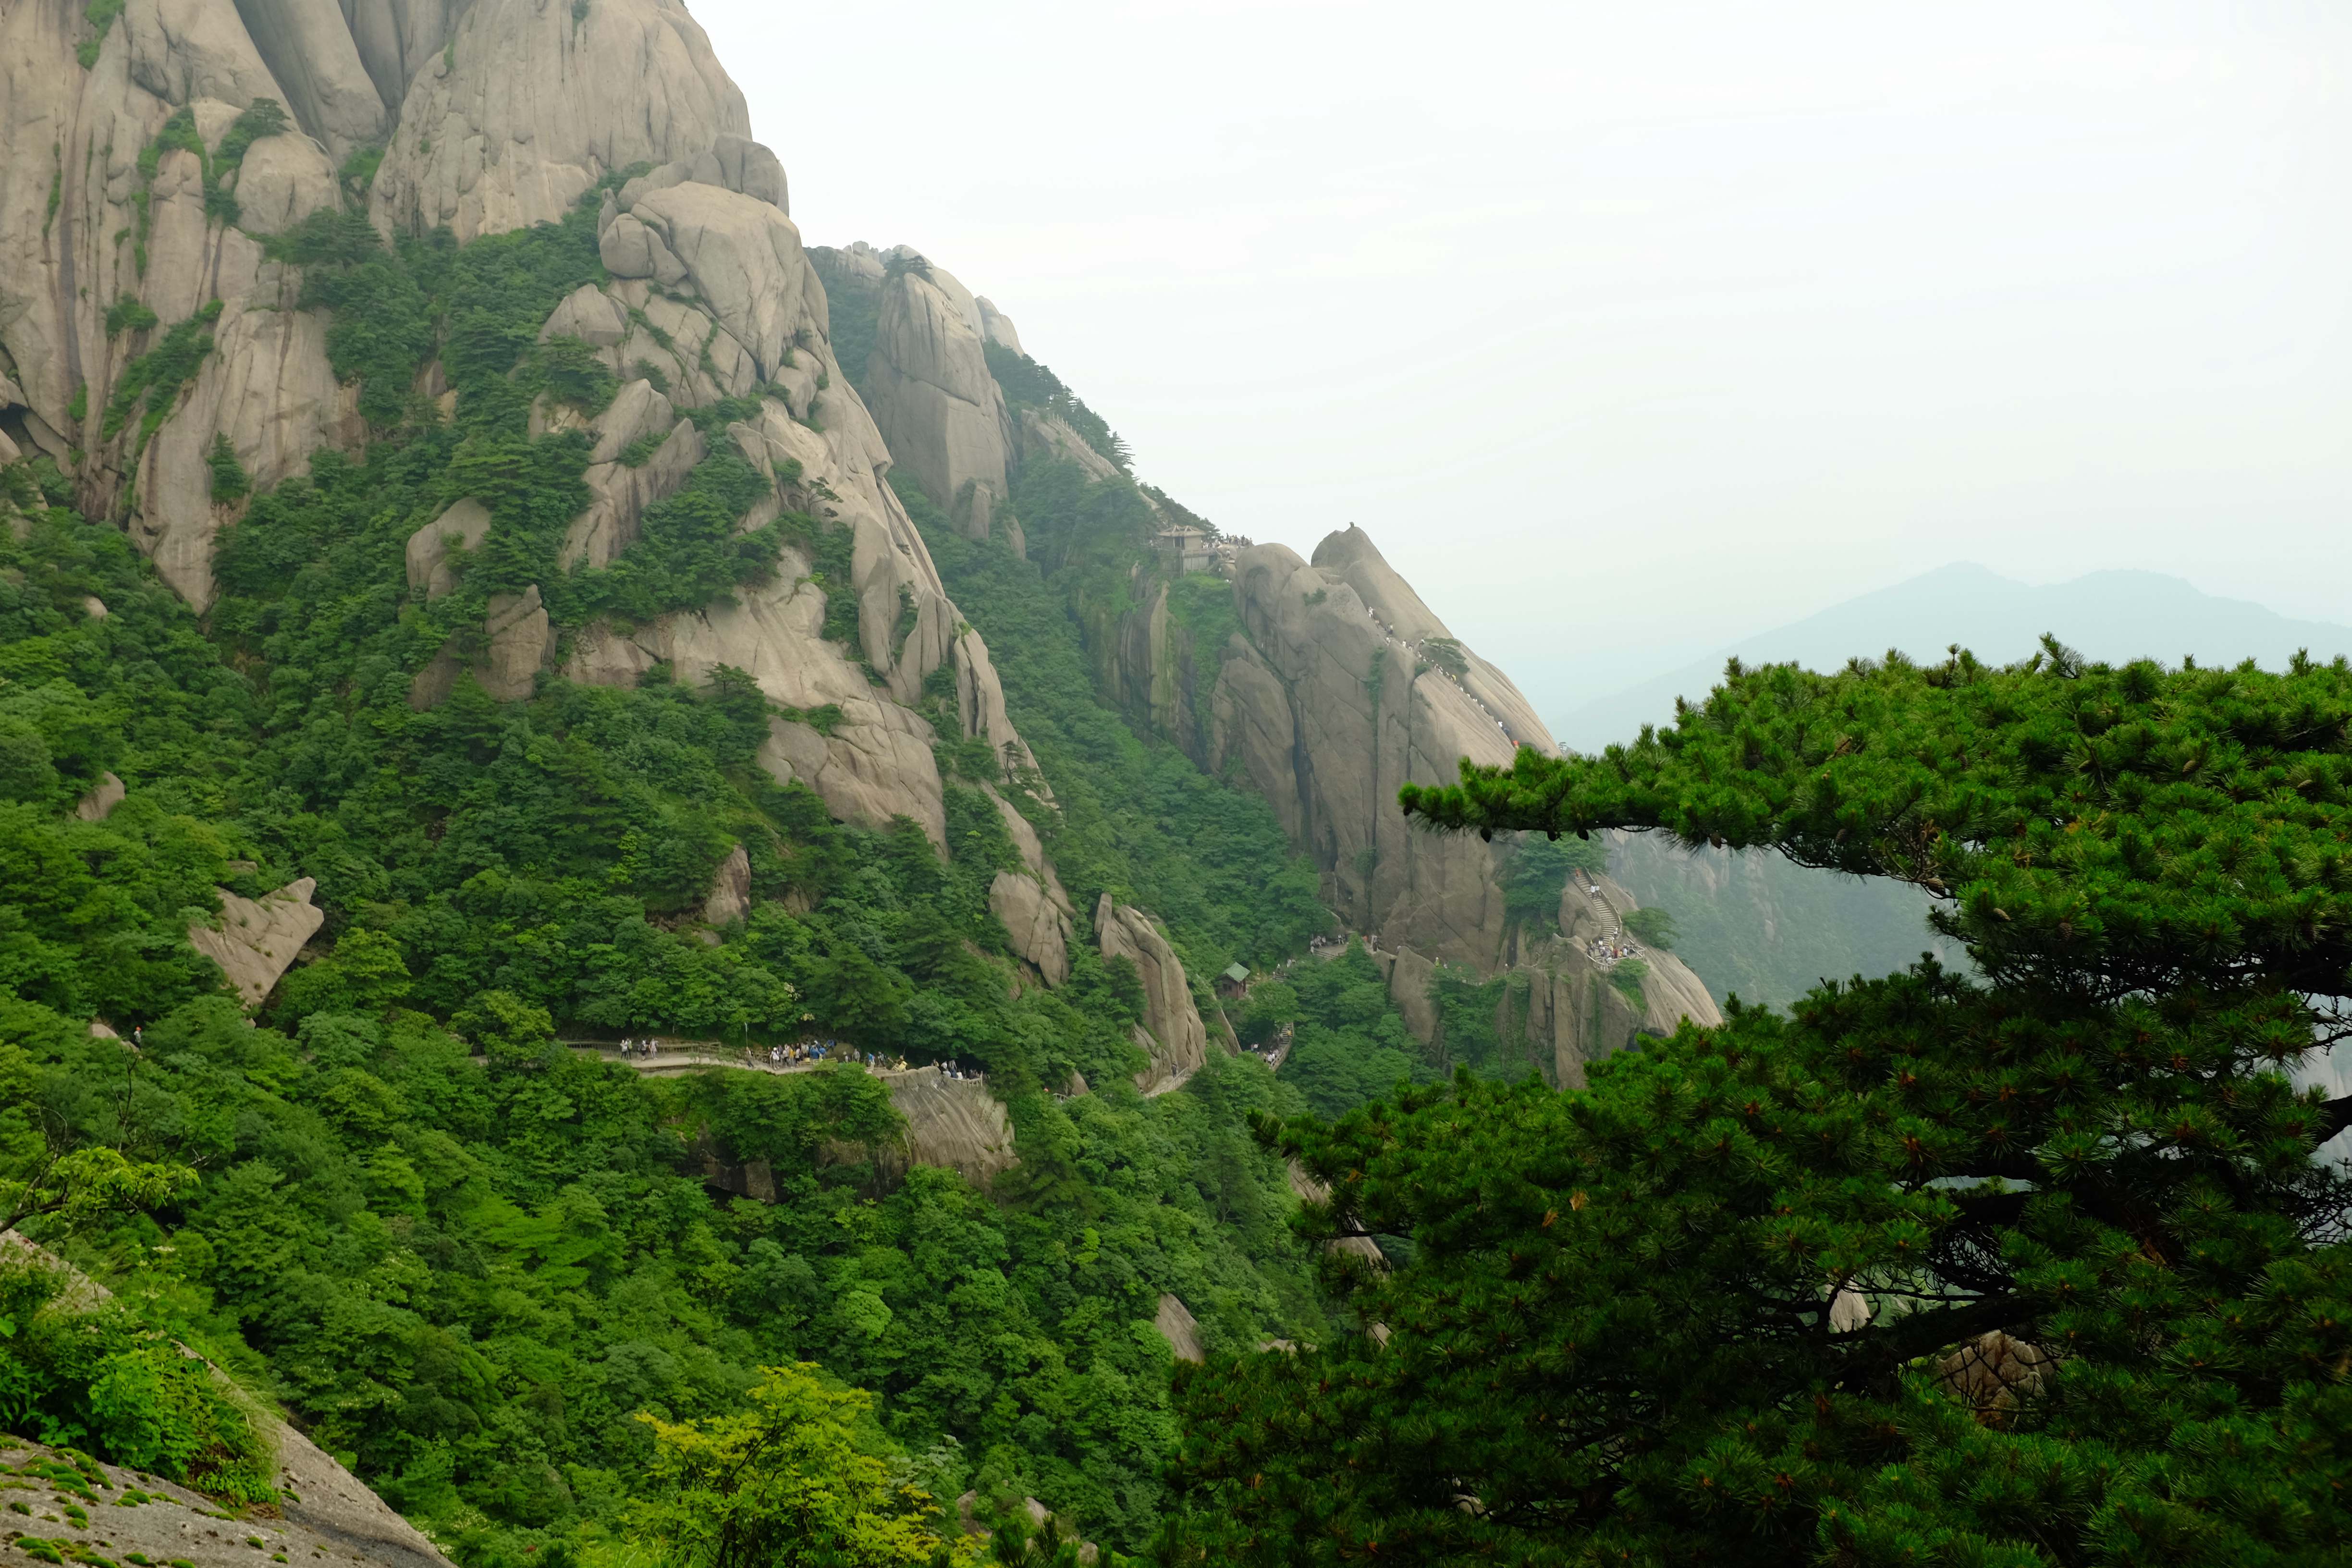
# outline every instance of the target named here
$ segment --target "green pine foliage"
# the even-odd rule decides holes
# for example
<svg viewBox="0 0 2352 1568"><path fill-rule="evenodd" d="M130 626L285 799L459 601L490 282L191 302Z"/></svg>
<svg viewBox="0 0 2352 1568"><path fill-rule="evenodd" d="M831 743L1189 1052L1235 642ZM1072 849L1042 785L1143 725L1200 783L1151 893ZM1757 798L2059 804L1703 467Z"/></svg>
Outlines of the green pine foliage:
<svg viewBox="0 0 2352 1568"><path fill-rule="evenodd" d="M1368 952L1353 942L1329 960L1302 962L1286 974L1285 984L1297 1002L1293 1046L1279 1072L1281 1080L1297 1089L1314 1115L1330 1121L1397 1089L1400 1085L1429 1080L1433 1069L1389 999L1386 980Z"/></svg>
<svg viewBox="0 0 2352 1568"><path fill-rule="evenodd" d="M1586 1094L1463 1075L1325 1121L1260 1124L1267 1141L1333 1189L1305 1235L1395 1234L1411 1243L1387 1275L1339 1274L1356 1322L1381 1325L1286 1355L1238 1358L1179 1382L1186 1434L1171 1554L1203 1561L1436 1562L2059 1565L2333 1563L2352 1546L2352 1270L2343 1249L2352 1177L2313 1150L2352 1121L2352 1103L2294 1089L2284 1069L2336 1036L2348 977L2336 910L2352 672L2298 661L2285 673L2084 666L2053 641L2028 666L1857 664L1834 676L1740 668L1671 731L1591 757L1465 769L1460 787L1403 792L1409 812L1481 832L1664 828L1687 843L1769 844L1802 862L1915 882L1943 900L1942 927L1967 941L1984 981L1922 963L1907 974L1817 989L1784 1015L1730 1005L1724 1022L1597 1063ZM1958 1351L2009 1357L2011 1379L1972 1383Z"/></svg>
<svg viewBox="0 0 2352 1568"><path fill-rule="evenodd" d="M990 373L1003 390L1009 404L1015 407L1029 406L1066 421L1087 446L1125 473L1131 468L1131 454L1126 442L1112 430L1106 420L1083 402L1049 369L1024 353L991 341L982 344Z"/></svg>
<svg viewBox="0 0 2352 1568"><path fill-rule="evenodd" d="M252 479L240 462L226 432L216 436L207 458L210 478L210 496L215 504L233 504L251 493Z"/></svg>
<svg viewBox="0 0 2352 1568"><path fill-rule="evenodd" d="M79 63L86 70L95 68L103 43L113 23L125 8L127 0L89 0L83 11L85 18L94 29L94 36L76 46Z"/></svg>
<svg viewBox="0 0 2352 1568"><path fill-rule="evenodd" d="M1801 864L1908 881L1944 900L1931 923L1968 945L1990 975L2116 998L2142 990L2258 981L2332 994L2352 961L2352 857L2341 841L2352 771L2342 731L2352 710L2352 668L2301 663L2290 671L2086 666L2054 640L2029 666L1996 671L1957 650L1947 663L1917 668L1898 656L1825 677L1784 665L1729 673L1725 687L1668 730L1589 759L1543 759L1526 752L1510 770L1475 771L1452 789L1405 792L1407 807L1442 825L1582 831L1611 824L1666 831L1685 841L1775 847Z"/></svg>
<svg viewBox="0 0 2352 1568"><path fill-rule="evenodd" d="M160 323L155 313L134 295L125 293L109 308L105 319L107 335L111 338L127 331L145 331Z"/></svg>
<svg viewBox="0 0 2352 1568"><path fill-rule="evenodd" d="M108 402L101 423L100 439L112 441L136 414L139 417L133 460L174 410L180 394L212 352L215 341L211 329L220 317L223 303L215 299L172 327L154 347L128 363Z"/></svg>

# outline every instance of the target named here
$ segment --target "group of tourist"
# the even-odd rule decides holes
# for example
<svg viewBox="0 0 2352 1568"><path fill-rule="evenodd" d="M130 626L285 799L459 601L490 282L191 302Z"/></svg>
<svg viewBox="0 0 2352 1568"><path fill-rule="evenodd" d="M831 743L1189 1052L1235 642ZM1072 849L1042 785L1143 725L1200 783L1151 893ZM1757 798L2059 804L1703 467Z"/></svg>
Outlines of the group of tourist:
<svg viewBox="0 0 2352 1568"><path fill-rule="evenodd" d="M774 1044L764 1047L766 1065L772 1070L821 1064L830 1060L853 1062L877 1072L908 1072L919 1069L903 1055L844 1047L836 1038L826 1038ZM961 1081L985 1081L985 1072L953 1059L929 1064L942 1078ZM620 1041L619 1051L624 1058L656 1058L662 1047L658 1037L642 1038L627 1037ZM748 1064L753 1058L747 1049L744 1058Z"/></svg>
<svg viewBox="0 0 2352 1568"><path fill-rule="evenodd" d="M1408 642L1402 638L1385 623L1370 606L1365 605L1367 616L1372 620L1385 641L1391 646L1412 654L1418 659L1424 650L1421 641ZM1515 740L1507 724L1463 685L1460 679L1451 671L1441 668L1440 672L1469 699L1496 727L1507 740Z"/></svg>
<svg viewBox="0 0 2352 1568"><path fill-rule="evenodd" d="M1596 937L1588 943L1588 953L1596 961L1604 964L1612 963L1622 959L1635 957L1640 953L1639 946L1620 932L1611 936Z"/></svg>

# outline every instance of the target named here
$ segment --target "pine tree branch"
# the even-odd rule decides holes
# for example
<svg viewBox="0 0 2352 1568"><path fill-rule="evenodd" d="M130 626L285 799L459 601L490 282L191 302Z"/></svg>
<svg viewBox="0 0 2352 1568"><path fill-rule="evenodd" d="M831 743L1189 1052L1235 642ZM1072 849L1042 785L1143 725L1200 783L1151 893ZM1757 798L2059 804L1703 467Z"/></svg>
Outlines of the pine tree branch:
<svg viewBox="0 0 2352 1568"><path fill-rule="evenodd" d="M2010 1328L2025 1321L2030 1314L2026 1302L2013 1295L2002 1294L1959 1306L1904 1316L1881 1328L1864 1330L1873 1346L1895 1362L1907 1361L1993 1330Z"/></svg>
<svg viewBox="0 0 2352 1568"><path fill-rule="evenodd" d="M2325 1102L2319 1109L2319 1124L2315 1138L2315 1144L2324 1144L2348 1127L2352 1127L2352 1094Z"/></svg>

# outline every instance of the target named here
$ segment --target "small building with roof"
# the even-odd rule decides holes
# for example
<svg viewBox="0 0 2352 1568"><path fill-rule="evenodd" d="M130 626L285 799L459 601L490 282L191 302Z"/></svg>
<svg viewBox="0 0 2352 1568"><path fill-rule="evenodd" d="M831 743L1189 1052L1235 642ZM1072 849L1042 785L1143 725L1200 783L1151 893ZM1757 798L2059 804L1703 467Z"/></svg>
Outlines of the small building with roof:
<svg viewBox="0 0 2352 1568"><path fill-rule="evenodd" d="M1176 524L1162 530L1152 538L1152 548L1170 569L1181 574L1207 573L1213 570L1215 555L1213 536L1200 529L1185 524Z"/></svg>

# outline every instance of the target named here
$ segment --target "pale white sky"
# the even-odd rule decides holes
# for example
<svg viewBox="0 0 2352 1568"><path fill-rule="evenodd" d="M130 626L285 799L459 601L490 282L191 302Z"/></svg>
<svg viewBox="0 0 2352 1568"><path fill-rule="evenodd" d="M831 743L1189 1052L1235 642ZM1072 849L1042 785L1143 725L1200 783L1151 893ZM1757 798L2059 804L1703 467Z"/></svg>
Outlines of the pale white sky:
<svg viewBox="0 0 2352 1568"><path fill-rule="evenodd" d="M1130 439L1140 472L1228 530L1309 550L1328 530L1359 521L1456 631L1508 669L1546 713L1854 594L1962 558L2037 583L2117 564L2158 570L2299 616L2352 620L2352 11L2339 3L1709 4L1413 5L1307 0L791 5L771 0L689 0L791 175L794 215L810 244L910 242L1014 317L1025 343Z"/></svg>

